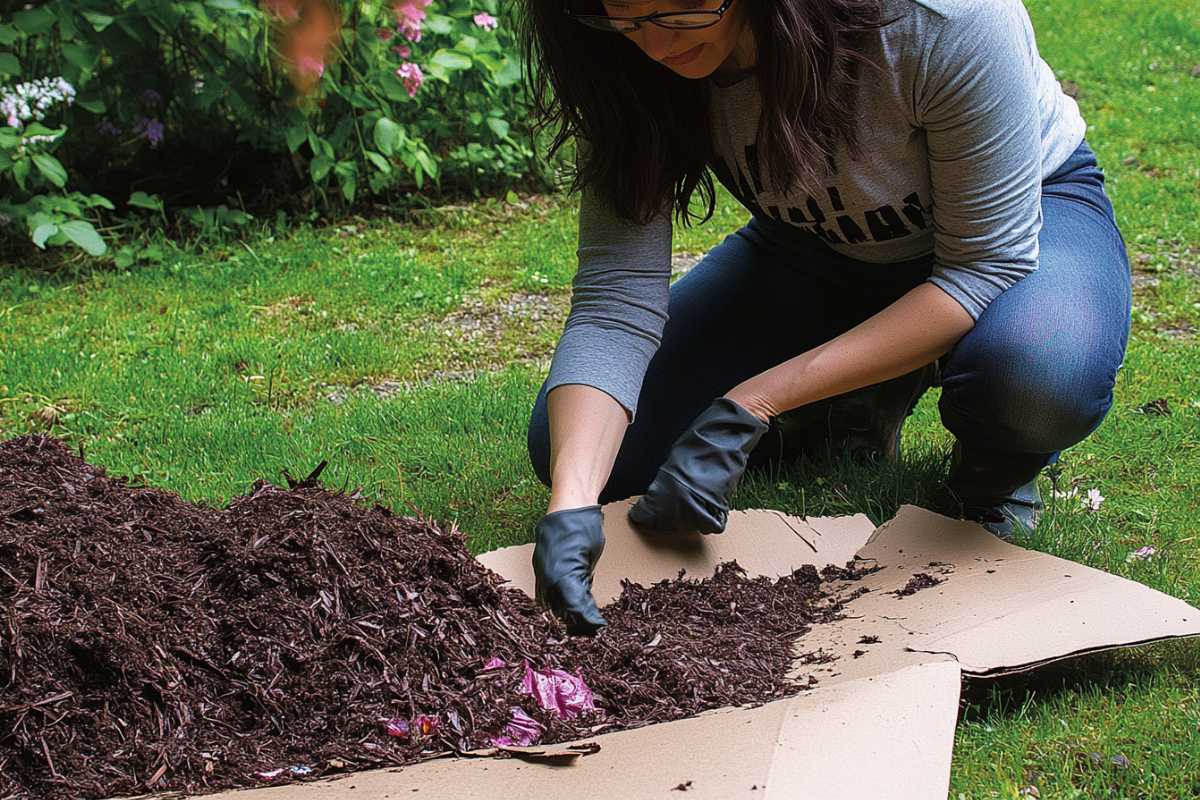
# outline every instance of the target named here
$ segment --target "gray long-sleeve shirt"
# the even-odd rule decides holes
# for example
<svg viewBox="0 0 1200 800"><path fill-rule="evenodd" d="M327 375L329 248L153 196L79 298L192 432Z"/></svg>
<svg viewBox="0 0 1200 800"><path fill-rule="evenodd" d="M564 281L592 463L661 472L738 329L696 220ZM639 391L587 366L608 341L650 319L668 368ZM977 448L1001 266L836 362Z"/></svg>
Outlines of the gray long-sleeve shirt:
<svg viewBox="0 0 1200 800"><path fill-rule="evenodd" d="M835 250L858 260L886 264L933 253L935 266L929 279L961 304L974 320L998 294L1038 267L1041 181L1063 163L1084 138L1085 124L1074 101L1063 93L1049 66L1039 57L1032 27L1021 0L885 0L885 16L896 21L871 35L865 53L880 69L865 68L857 103L861 154L856 160L842 147L821 189L811 194L795 187L784 195L762 178L768 168L755 143L761 106L756 81L750 77L725 86L710 78L715 159L714 172L748 209L814 233ZM564 384L588 384L613 396L633 419L647 364L658 347L667 315L673 221L666 210L645 226L623 221L589 189L583 190L579 218L579 267L573 283L572 307L550 369L548 390Z"/></svg>

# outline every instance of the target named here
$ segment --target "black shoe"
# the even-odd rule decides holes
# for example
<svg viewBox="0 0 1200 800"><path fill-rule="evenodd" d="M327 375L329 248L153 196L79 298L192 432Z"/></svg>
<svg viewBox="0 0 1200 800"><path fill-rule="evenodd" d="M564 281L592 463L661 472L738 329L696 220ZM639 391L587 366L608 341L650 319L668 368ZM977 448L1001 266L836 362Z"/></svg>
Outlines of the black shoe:
<svg viewBox="0 0 1200 800"><path fill-rule="evenodd" d="M1029 534L1035 530L1044 507L1037 480L1047 458L1042 454L1014 453L964 446L956 439L951 456L951 465L946 484L960 505L963 518L979 522L987 530L1001 539L1010 540L1018 533Z"/></svg>
<svg viewBox="0 0 1200 800"><path fill-rule="evenodd" d="M812 459L831 458L844 453L854 462L861 464L898 462L900 458L900 443L903 424L927 389L940 384L939 363L935 361L908 374L811 404L779 415L759 445L763 452L751 464L769 460L794 461L805 453Z"/></svg>

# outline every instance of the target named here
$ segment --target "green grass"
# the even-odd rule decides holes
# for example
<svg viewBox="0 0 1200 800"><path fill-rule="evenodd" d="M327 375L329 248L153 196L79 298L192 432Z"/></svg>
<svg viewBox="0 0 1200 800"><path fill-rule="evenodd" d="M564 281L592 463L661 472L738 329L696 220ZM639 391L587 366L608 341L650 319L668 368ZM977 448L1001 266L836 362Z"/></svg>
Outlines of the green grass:
<svg viewBox="0 0 1200 800"><path fill-rule="evenodd" d="M222 504L261 476L303 473L325 458L329 484L359 487L371 498L459 524L476 552L527 540L548 496L528 466L524 438L527 415L562 323L575 257L575 205L563 197L540 197L517 206L491 201L422 214L406 223L362 220L173 257L164 266L121 272L89 264L0 267L0 437L47 429L82 448L91 461L199 501ZM1193 332L1200 327L1200 78L1191 76L1200 59L1194 0L1133 4L1104 0L1039 0L1029 3L1043 53L1061 78L1074 82L1140 277L1158 281L1138 287L1133 335L1110 415L1095 434L1062 455L1058 485L1100 490L1106 500L1096 513L1085 512L1076 498L1057 501L1026 545L1114 572L1200 605L1200 350ZM967 684L957 738L950 797L1015 798L1035 786L1042 797L1178 798L1200 795L1200 645L1177 643L1047 667L1030 676ZM867 469L844 463L802 465L783 474L750 476L739 491L738 504L816 515L863 511L880 523L904 503L938 505L950 435L939 425L935 390L925 397L904 430L904 462L895 468ZM748 214L722 192L714 221L676 233L676 252L703 252L739 226ZM1136 408L1160 397L1169 401L1170 416L1146 415ZM1150 560L1128 560L1129 553L1148 544L1158 551Z"/></svg>

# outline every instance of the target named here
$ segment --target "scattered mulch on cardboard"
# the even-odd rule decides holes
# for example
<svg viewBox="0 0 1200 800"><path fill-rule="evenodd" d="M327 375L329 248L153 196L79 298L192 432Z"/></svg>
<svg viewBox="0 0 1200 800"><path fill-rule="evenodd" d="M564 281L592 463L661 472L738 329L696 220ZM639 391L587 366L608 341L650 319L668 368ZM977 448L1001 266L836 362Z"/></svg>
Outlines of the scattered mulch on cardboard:
<svg viewBox="0 0 1200 800"><path fill-rule="evenodd" d="M941 578L936 578L926 573L916 573L912 577L902 588L888 593L901 598L912 595L921 590L932 587L945 581Z"/></svg>
<svg viewBox="0 0 1200 800"><path fill-rule="evenodd" d="M637 727L727 705L761 703L802 690L812 679L788 680L795 639L815 624L838 618L843 604L826 581L854 581L868 570L806 567L776 581L747 578L736 564L723 564L710 580L680 578L646 587L627 584L621 598L603 610L610 624L595 639L570 639L557 621L470 556L461 533L427 519L400 515L315 485L316 474L285 489L260 481L223 509L193 505L173 494L108 476L48 436L31 436L0 443L0 798L100 798L167 790L199 793L392 765L488 746L518 706L547 728L541 744L585 738L595 731ZM603 712L559 720L517 689L525 663L583 674Z"/></svg>

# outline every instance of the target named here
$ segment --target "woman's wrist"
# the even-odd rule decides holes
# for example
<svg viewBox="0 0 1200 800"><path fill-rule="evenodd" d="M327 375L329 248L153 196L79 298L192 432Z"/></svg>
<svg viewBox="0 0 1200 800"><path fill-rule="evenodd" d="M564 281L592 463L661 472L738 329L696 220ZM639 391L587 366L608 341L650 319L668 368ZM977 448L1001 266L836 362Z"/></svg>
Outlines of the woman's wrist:
<svg viewBox="0 0 1200 800"><path fill-rule="evenodd" d="M587 487L566 485L559 489L559 484L555 483L552 489L549 503L547 509L548 513L598 504L599 490L592 490Z"/></svg>
<svg viewBox="0 0 1200 800"><path fill-rule="evenodd" d="M769 423L771 419L781 412L768 394L755 384L755 379L752 378L735 387L723 396L731 400L764 422Z"/></svg>

